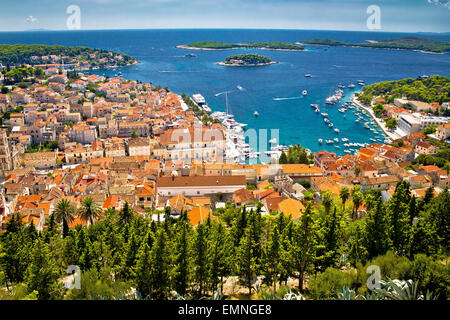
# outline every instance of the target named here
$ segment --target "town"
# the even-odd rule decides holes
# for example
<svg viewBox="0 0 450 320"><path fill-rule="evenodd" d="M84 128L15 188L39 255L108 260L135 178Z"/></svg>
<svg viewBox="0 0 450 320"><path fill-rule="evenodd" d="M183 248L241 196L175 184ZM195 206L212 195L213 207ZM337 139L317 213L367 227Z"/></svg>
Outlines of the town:
<svg viewBox="0 0 450 320"><path fill-rule="evenodd" d="M126 217L129 212L155 223L187 219L194 228L215 221L227 210L237 210L243 215L247 212L282 220L285 216L302 227L312 210L324 210L329 213L333 201L341 203L344 213L348 198L352 201L351 220L356 221L370 216L374 206L369 197L362 198L362 194L380 192L382 202L388 205L407 184L413 199L422 199L426 203L442 194L447 195L450 179L448 173L448 158L442 163L438 161L440 152L448 152L449 117L428 116L429 109L442 106L398 98L393 105L376 96L371 103L374 109L380 102L388 115L398 119L398 129L405 131L389 145L377 143L367 145L354 154L339 155L326 151L310 153L298 145L283 151L279 161L256 164L239 164L226 161L228 128L203 112L190 97L173 93L167 88L117 77L112 78L70 70L49 65L28 66L30 83L20 86L4 84L0 98L0 106L3 114L0 135L1 192L0 207L0 234L6 234L16 222L43 232L51 228L54 218L63 223L63 236L106 219L111 212L120 212ZM166 287L148 289L147 295L155 289L154 298L167 298ZM298 288L303 291L303 273L307 270L300 266ZM294 149L308 154L301 161L292 156ZM246 246L245 238L238 236L236 245ZM249 271L245 288L252 294ZM278 271L273 271L273 287L275 291ZM199 294L204 296L203 282L201 278ZM147 291L141 282L138 287L141 293ZM38 298L47 298L50 293L44 292ZM411 104L411 110L403 108ZM86 212L97 212L89 216ZM157 236L165 237L158 231Z"/></svg>
<svg viewBox="0 0 450 320"><path fill-rule="evenodd" d="M316 152L312 164L266 164L242 165L220 161L216 155L224 154L226 128L218 122L204 124L178 95L152 85L118 78L106 79L102 76L78 73L76 79L69 78L66 71L52 75L52 66L48 64L43 76L33 85L25 89L17 87L7 93L0 94L1 111L6 113L0 135L0 156L2 180L1 223L5 223L11 213L19 212L27 223L33 222L40 231L59 200L67 198L78 206L84 198L90 197L104 209L113 208L119 211L126 202L142 215L169 207L173 216L186 209L192 222L198 223L213 214L211 210L224 207L227 201L239 206L255 207L259 201L263 204L263 215L281 211L297 220L304 210L305 196L320 202L322 192L330 192L337 196L343 187L360 186L362 191L381 189L384 200L388 200L399 182L408 180L416 197L423 197L430 186L438 194L449 187L448 171L433 165L411 166L417 155L433 155L439 150L426 140L422 130L429 126L438 125L432 138L445 141L450 135L449 118L424 116L398 106L386 105L387 112L399 120L399 125L406 133L400 146L375 143L360 149L356 155L339 156L334 153L325 151ZM411 102L418 112L437 107L426 103ZM205 138L209 129L219 133L215 139ZM198 142L194 138L195 126L200 126ZM365 215L364 205L360 206L357 214ZM178 139L188 132L189 140ZM73 223L87 224L87 221L77 220ZM402 100L401 105L408 103Z"/></svg>

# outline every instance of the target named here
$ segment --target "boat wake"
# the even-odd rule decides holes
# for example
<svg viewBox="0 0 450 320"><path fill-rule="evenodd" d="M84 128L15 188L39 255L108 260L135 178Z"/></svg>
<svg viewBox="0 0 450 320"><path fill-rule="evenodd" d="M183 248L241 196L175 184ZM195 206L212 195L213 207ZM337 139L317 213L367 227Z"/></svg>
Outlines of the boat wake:
<svg viewBox="0 0 450 320"><path fill-rule="evenodd" d="M273 98L273 101L277 101L290 100L301 99L301 97L288 97L286 98Z"/></svg>
<svg viewBox="0 0 450 320"><path fill-rule="evenodd" d="M197 73L202 71L192 71L186 70L188 71L174 70L158 70L158 72L163 73Z"/></svg>

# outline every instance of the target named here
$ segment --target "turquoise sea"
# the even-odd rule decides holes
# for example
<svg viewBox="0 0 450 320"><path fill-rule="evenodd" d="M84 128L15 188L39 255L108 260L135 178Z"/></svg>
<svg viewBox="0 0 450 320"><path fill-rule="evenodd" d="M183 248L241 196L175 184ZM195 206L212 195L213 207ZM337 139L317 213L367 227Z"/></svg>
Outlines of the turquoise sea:
<svg viewBox="0 0 450 320"><path fill-rule="evenodd" d="M356 43L368 40L386 39L404 36L418 36L439 40L450 41L450 34L410 34L370 32L314 31L306 30L137 30L0 32L0 44L54 44L76 46L86 46L122 52L137 58L142 63L121 69L122 77L167 86L174 92L187 94L202 93L213 111L225 111L225 96L215 94L226 91L233 91L228 95L231 112L239 122L248 124L248 128L261 129L279 129L279 143L286 145L298 143L314 151L327 150L343 154L344 147L340 141L340 150L333 145L319 145L317 139L349 138L350 142L371 143L375 135L363 127L363 122L355 123L356 116L349 109L345 114L338 112L340 105L325 105L325 99L333 93L339 83L346 85L354 82L356 89L344 89L346 95L342 102L350 98L353 92L361 88L356 80L364 80L366 84L383 81L437 74L450 76L450 55L432 54L409 51L335 47L308 47L306 52L296 52L242 49L219 51L194 51L175 48L176 45L203 40L213 40L227 42L277 41L295 42L311 38L329 38L341 41ZM267 56L280 64L261 67L223 67L215 64L229 55L252 52ZM329 114L329 119L340 132L336 133L325 124L321 116L309 105L313 103L319 104L321 111ZM97 69L96 73L113 76L117 71ZM197 56L193 58L184 57L188 53L193 53ZM301 90L308 90L307 96L302 97ZM311 74L310 79L303 76L307 73ZM258 118L253 115L254 111L258 111ZM282 100L272 100L275 98L289 98ZM243 87L238 91L237 86Z"/></svg>

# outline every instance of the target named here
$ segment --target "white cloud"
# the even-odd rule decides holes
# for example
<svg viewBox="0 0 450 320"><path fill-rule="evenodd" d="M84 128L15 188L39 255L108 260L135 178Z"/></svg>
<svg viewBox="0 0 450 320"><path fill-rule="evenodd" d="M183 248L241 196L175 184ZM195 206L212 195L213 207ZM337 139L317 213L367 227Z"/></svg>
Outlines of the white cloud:
<svg viewBox="0 0 450 320"><path fill-rule="evenodd" d="M441 5L447 8L448 9L450 9L450 0L427 0L428 2L429 3L437 5Z"/></svg>
<svg viewBox="0 0 450 320"><path fill-rule="evenodd" d="M29 16L24 20L28 23L32 23L30 24L37 22L37 18L34 17L30 15L31 16Z"/></svg>

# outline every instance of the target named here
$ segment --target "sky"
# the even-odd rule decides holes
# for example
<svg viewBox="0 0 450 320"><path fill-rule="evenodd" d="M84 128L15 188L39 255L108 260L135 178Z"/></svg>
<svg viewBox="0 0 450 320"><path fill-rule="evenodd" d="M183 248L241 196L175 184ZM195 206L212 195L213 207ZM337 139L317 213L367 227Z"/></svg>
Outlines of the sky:
<svg viewBox="0 0 450 320"><path fill-rule="evenodd" d="M108 29L201 28L245 28L270 29L345 30L395 32L450 32L450 0L0 0L0 31L16 31L36 29L67 30L71 28L79 28L83 30ZM78 6L80 15L76 15L78 9L68 11L69 6ZM367 13L369 6L378 6L380 15L377 8Z"/></svg>

